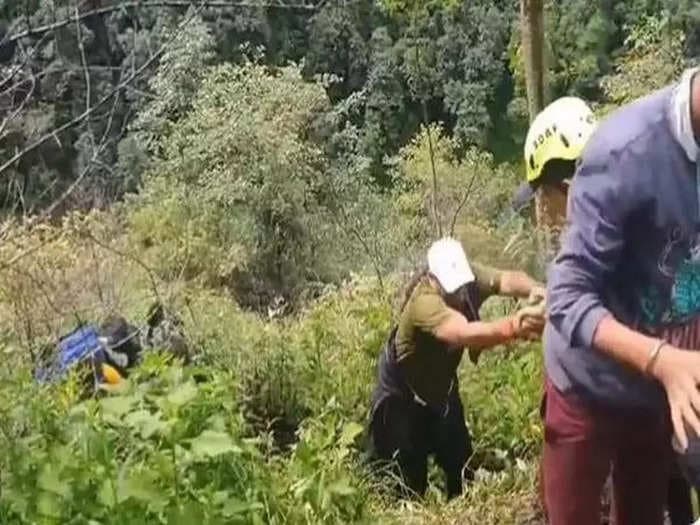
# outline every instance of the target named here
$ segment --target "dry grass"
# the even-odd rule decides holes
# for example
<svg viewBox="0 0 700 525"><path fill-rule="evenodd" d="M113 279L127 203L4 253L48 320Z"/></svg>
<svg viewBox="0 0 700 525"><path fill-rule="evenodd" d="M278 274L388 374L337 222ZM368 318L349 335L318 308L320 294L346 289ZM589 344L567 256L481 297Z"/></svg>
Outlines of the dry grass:
<svg viewBox="0 0 700 525"><path fill-rule="evenodd" d="M497 474L483 474L469 489L463 497L447 503L434 492L428 497L425 504L411 503L405 502L400 505L386 506L384 512L386 522L404 525L445 525L462 524L485 525L544 525L545 522L536 499L536 465L521 463L520 466Z"/></svg>

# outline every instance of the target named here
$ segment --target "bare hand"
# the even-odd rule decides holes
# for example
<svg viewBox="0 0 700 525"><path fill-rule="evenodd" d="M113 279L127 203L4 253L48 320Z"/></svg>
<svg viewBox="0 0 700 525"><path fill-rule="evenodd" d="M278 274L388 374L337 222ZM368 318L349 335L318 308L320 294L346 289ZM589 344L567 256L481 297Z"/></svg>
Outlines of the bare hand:
<svg viewBox="0 0 700 525"><path fill-rule="evenodd" d="M519 337L527 339L538 339L542 334L545 324L545 307L543 302L535 306L528 306L521 309L516 313L516 332Z"/></svg>
<svg viewBox="0 0 700 525"><path fill-rule="evenodd" d="M662 348L651 374L664 386L668 400L675 437L683 451L687 449L688 443L687 427L693 431L696 436L700 436L700 420L698 416L700 412L700 392L697 387L700 382L700 353L682 350L669 346Z"/></svg>
<svg viewBox="0 0 700 525"><path fill-rule="evenodd" d="M546 288L542 286L534 286L531 290L527 301L528 305L537 305L546 302Z"/></svg>

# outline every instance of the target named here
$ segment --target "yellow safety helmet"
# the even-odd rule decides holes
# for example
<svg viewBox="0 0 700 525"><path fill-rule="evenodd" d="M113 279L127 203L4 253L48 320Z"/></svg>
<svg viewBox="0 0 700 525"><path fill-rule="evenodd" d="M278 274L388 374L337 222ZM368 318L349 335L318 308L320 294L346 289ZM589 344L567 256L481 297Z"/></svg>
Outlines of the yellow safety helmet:
<svg viewBox="0 0 700 525"><path fill-rule="evenodd" d="M549 105L537 115L530 127L527 136L524 149L524 154L526 166L526 180L531 183L537 180L542 174L543 169L547 162L554 159L569 160L575 160L579 158L596 125L596 120L589 106L581 99L574 97L562 97Z"/></svg>
<svg viewBox="0 0 700 525"><path fill-rule="evenodd" d="M526 167L526 182L519 187L513 199L513 206L516 210L522 208L531 200L534 195L536 187L544 173L544 169L548 162L554 160L575 161L580 157L587 142L596 127L597 121L590 107L582 99L575 97L562 97L551 103L537 115L529 128L524 147L524 159Z"/></svg>

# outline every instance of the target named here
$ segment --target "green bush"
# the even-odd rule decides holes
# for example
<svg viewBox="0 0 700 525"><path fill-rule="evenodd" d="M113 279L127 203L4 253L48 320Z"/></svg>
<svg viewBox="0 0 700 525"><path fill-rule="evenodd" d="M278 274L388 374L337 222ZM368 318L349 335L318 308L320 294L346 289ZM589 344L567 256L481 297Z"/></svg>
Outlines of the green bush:
<svg viewBox="0 0 700 525"><path fill-rule="evenodd" d="M246 438L246 425L236 402L233 376L227 372L215 372L207 383L196 385L188 372L166 366L159 356L150 357L125 391L66 407L57 402L57 391L26 387L29 378L3 383L2 455L0 461L3 474L0 498L0 517L3 523L282 523L304 521L310 523L355 523L363 514L363 483L346 464L358 433L358 425L347 421L330 406L304 428L290 458L284 461L264 455L256 439Z"/></svg>
<svg viewBox="0 0 700 525"><path fill-rule="evenodd" d="M280 297L294 305L303 295L315 295L325 283L338 283L352 271L371 266L381 275L390 256L384 253L396 225L384 211L390 207L380 194L371 191L361 173L335 171L316 135L323 116L331 107L321 86L304 82L296 66L271 70L248 63L238 67L222 66L209 69L191 110L173 126L162 144L162 154L147 177L143 192L132 202L131 226L137 242L150 249L152 265L168 280L181 275L211 285L229 285L241 304L261 310Z"/></svg>
<svg viewBox="0 0 700 525"><path fill-rule="evenodd" d="M532 270L537 270L536 250L532 226L509 208L513 194L522 179L523 168L506 164L496 164L491 154L475 149L463 151L458 141L446 135L441 127L433 126L429 132L425 129L406 147L394 161L393 175L397 188L393 196L393 203L405 226L407 236L414 246L420 246L419 257L423 257L425 247L437 237L439 230L444 235L452 233L463 243L469 256L482 262L498 266ZM433 163L436 177L436 202L434 203ZM431 161L430 146L431 139L433 144L433 157Z"/></svg>
<svg viewBox="0 0 700 525"><path fill-rule="evenodd" d="M242 386L237 398L245 399L247 409L254 408L257 415L268 414L267 423L272 423L276 417L297 422L322 412L331 399L351 421L365 422L369 408L369 399L376 380L376 361L391 327L392 317L391 293L399 284L392 280L384 290L373 280L357 280L327 294L298 316L280 321L264 322L244 312L227 300L206 291L192 300L193 317L188 332L205 341L205 350L212 357L211 366L236 371L237 382ZM516 457L527 458L536 452L541 435L538 410L542 384L540 344L521 344L494 351L474 366L465 359L460 370L461 389L470 427L475 437L478 460L499 468ZM511 300L492 299L482 308L485 319L507 314L514 306Z"/></svg>
<svg viewBox="0 0 700 525"><path fill-rule="evenodd" d="M393 522L397 501L384 500L384 492L362 464L360 446L376 376L376 360L390 328L392 280L382 289L375 280L358 279L325 294L297 316L269 322L243 310L223 294L191 287L185 291L190 312L184 318L188 335L205 353L200 369L185 370L168 365L160 356L151 354L123 391L81 402L73 380L59 387L38 388L22 366L0 370L0 519L4 523L346 523ZM537 414L541 373L539 356L522 348L484 358L477 368L464 361L460 373L462 395L475 443L477 465L492 470L503 470L504 481L516 476L518 488L523 486L522 461L533 457L540 434ZM498 315L511 306L496 301L487 308L486 316ZM209 380L198 385L192 378L203 371ZM475 503L468 494L461 504Z"/></svg>

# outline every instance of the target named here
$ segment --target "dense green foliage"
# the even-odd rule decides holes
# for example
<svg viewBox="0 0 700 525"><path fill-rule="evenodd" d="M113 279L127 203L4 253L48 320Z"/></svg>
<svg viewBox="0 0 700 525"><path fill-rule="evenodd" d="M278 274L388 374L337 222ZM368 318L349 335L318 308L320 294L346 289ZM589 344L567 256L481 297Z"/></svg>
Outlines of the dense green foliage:
<svg viewBox="0 0 700 525"><path fill-rule="evenodd" d="M45 205L78 179L78 189L71 194L70 203L87 206L108 204L138 184L144 161L142 134L179 116L199 81L203 63L238 62L253 54L272 67L302 62L304 79L324 78L331 104L352 104L345 123L357 127L359 152L370 160L372 176L388 185L386 160L411 140L422 122L440 122L464 145L488 145L499 158L511 155L519 142L523 124L522 79L519 62L516 2L495 1L375 2L368 0L308 3L309 9L260 2L261 7L220 5L195 8L161 6L156 2L83 2L77 7L68 0L3 2L0 15L2 74L3 124L0 147L2 160L59 128L59 132L4 169L3 190L6 211ZM593 2L566 0L547 3L547 34L550 98L573 92L597 101L606 98L600 81L615 70L617 56L629 49L629 38L640 24L681 38L680 57L692 58L700 51L700 8L690 0L632 0L624 2ZM195 34L196 44L178 48L184 33ZM167 98L151 98L169 83L174 92ZM168 71L153 79L158 62L170 65ZM146 105L151 106L146 123L140 114ZM40 28L57 24L58 29L47 31Z"/></svg>
<svg viewBox="0 0 700 525"><path fill-rule="evenodd" d="M361 463L362 434L374 372L374 357L384 338L390 311L386 297L372 281L356 282L326 295L297 320L268 323L240 311L231 301L207 291L190 289L191 315L187 316L188 331L203 344L208 359L206 383L194 383L193 372L170 366L159 355L151 355L125 389L81 402L71 381L54 389L34 386L22 366L3 369L0 384L0 430L2 486L0 493L0 517L3 523L308 523L394 522L396 510L383 511L384 490ZM532 353L485 360L478 369L465 367L461 375L469 417L476 440L478 464L496 470L532 457L538 450L539 429L534 399L539 389L537 355ZM521 480L520 491L530 486ZM510 482L501 478L506 491ZM8 354L13 361L21 356Z"/></svg>

